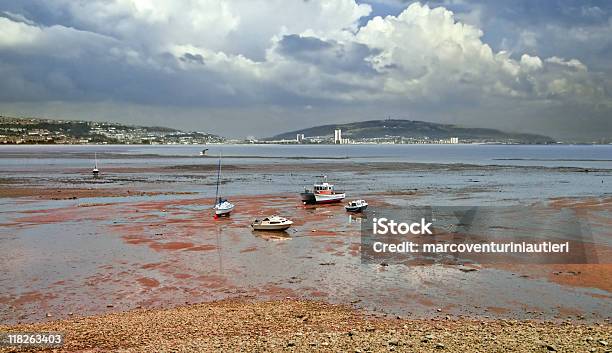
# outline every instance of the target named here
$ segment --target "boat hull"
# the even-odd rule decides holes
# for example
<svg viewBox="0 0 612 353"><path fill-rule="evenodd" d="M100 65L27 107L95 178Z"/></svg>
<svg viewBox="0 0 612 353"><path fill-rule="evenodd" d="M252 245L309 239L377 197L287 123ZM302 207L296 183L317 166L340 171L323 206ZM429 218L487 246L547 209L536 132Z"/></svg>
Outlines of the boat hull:
<svg viewBox="0 0 612 353"><path fill-rule="evenodd" d="M349 206L345 206L345 208L347 212L358 213L364 211L367 207L367 205L363 206L353 206L355 207Z"/></svg>
<svg viewBox="0 0 612 353"><path fill-rule="evenodd" d="M283 225L251 225L253 229L253 230L272 231L282 231L286 230L291 227L291 224L285 224Z"/></svg>
<svg viewBox="0 0 612 353"><path fill-rule="evenodd" d="M315 194L315 199L317 204L321 204L334 203L340 202L345 198L345 194L343 193L340 193L336 194Z"/></svg>
<svg viewBox="0 0 612 353"><path fill-rule="evenodd" d="M215 214L218 216L221 216L230 215L231 211L232 213L233 207L232 209L222 210L215 210Z"/></svg>
<svg viewBox="0 0 612 353"><path fill-rule="evenodd" d="M308 192L306 193L301 193L300 195L301 199L304 204L318 204L337 203L342 201L345 197L345 193L337 194L316 194Z"/></svg>
<svg viewBox="0 0 612 353"><path fill-rule="evenodd" d="M232 204L228 205L217 205L214 207L215 215L220 216L229 215L233 210L235 206Z"/></svg>
<svg viewBox="0 0 612 353"><path fill-rule="evenodd" d="M315 204L316 202L316 198L314 193L310 192L301 192L300 195L301 199L304 204Z"/></svg>

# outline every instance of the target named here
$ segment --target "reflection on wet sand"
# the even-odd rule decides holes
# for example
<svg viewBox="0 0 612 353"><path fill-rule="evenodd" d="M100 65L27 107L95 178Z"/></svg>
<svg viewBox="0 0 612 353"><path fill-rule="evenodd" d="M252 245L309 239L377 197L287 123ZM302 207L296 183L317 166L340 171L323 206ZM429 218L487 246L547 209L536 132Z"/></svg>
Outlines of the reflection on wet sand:
<svg viewBox="0 0 612 353"><path fill-rule="evenodd" d="M261 238L265 240L272 241L279 241L288 240L292 239L288 231L270 231L259 230L255 231L252 231L253 236Z"/></svg>

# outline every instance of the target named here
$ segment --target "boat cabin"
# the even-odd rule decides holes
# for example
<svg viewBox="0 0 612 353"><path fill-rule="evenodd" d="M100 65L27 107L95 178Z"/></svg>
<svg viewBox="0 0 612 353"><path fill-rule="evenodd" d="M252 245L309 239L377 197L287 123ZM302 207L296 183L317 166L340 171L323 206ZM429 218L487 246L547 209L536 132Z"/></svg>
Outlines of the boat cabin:
<svg viewBox="0 0 612 353"><path fill-rule="evenodd" d="M321 183L323 184L315 184L314 187L314 192L320 194L331 194L333 193L334 185L326 182Z"/></svg>
<svg viewBox="0 0 612 353"><path fill-rule="evenodd" d="M277 224L279 224L283 223L283 220L276 218L265 218L261 221L263 222L267 222L272 225Z"/></svg>

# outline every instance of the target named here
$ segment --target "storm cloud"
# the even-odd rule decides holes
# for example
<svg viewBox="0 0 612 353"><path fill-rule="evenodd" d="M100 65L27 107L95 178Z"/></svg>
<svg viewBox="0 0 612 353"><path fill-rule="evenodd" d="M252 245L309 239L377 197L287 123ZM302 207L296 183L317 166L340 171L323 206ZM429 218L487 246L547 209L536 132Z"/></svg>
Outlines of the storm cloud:
<svg viewBox="0 0 612 353"><path fill-rule="evenodd" d="M268 136L282 131L324 123L395 117L540 133L560 137L592 139L612 136L612 20L608 3L563 1L534 5L519 0L495 7L487 2L437 1L428 4L390 0L361 2L351 0L269 1L110 1L28 1L0 2L0 115L28 115L162 125L214 132L229 136Z"/></svg>

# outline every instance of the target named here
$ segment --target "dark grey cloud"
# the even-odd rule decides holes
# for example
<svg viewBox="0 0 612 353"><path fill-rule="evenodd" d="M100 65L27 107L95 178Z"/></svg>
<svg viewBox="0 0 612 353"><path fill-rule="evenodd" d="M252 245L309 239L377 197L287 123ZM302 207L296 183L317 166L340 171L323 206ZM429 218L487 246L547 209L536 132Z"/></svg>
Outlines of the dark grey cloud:
<svg viewBox="0 0 612 353"><path fill-rule="evenodd" d="M204 65L204 60L202 55L198 54L185 53L180 59L182 61L195 63L199 64Z"/></svg>
<svg viewBox="0 0 612 353"><path fill-rule="evenodd" d="M314 53L315 55L319 52L327 50L333 47L333 45L323 40L313 37L304 37L294 34L284 36L279 43L280 51L285 54L294 55L298 55L302 53Z"/></svg>
<svg viewBox="0 0 612 353"><path fill-rule="evenodd" d="M376 74L376 72L367 61L368 58L379 53L379 51L358 43L353 43L343 44L333 40L326 41L313 37L306 37L293 34L284 36L278 43L278 49L281 54L301 61L310 63L319 67L326 71L333 72L343 71L356 72L367 74Z"/></svg>

